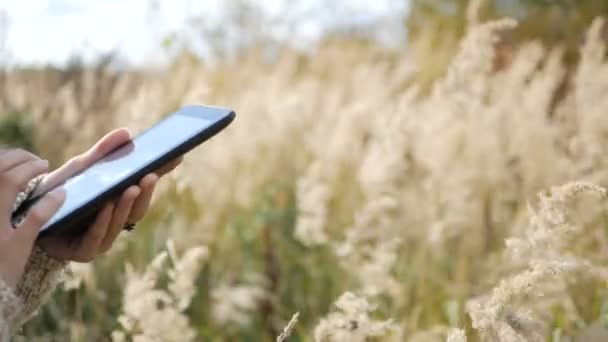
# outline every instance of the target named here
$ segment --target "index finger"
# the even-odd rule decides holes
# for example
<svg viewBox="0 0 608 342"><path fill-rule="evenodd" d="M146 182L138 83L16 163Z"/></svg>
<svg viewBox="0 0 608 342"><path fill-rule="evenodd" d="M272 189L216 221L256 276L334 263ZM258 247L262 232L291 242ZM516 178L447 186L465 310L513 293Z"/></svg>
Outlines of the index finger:
<svg viewBox="0 0 608 342"><path fill-rule="evenodd" d="M34 195L38 195L46 192L62 184L71 177L89 167L115 149L131 140L130 132L124 128L119 128L107 134L102 138L90 149L86 152L73 158L61 167L48 175L41 183L35 191Z"/></svg>

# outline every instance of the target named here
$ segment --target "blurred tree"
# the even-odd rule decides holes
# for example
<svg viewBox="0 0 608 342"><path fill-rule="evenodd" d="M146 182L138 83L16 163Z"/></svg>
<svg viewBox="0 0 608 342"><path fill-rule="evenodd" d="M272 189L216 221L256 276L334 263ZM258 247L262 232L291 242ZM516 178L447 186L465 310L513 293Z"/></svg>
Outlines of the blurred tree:
<svg viewBox="0 0 608 342"><path fill-rule="evenodd" d="M451 0L412 0L410 15L405 22L409 31L410 51L420 62L418 79L424 84L429 84L444 72L445 68L459 47L460 40L465 33L468 25L472 22L486 21L502 17L511 17L517 19L519 23L517 28L505 36L499 47L507 56L519 41L534 39L543 41L547 46L562 45L565 49L565 61L570 64L575 63L578 58L578 49L584 39L584 35L594 18L608 15L608 1L600 0Z"/></svg>
<svg viewBox="0 0 608 342"><path fill-rule="evenodd" d="M403 0L377 0L374 5L368 5L361 1L340 0L330 1L280 0L269 2L245 0L210 1L209 9L191 12L183 26L175 32L165 32L159 40L169 53L180 53L186 50L208 59L223 59L227 57L238 56L240 52L249 48L262 48L270 55L286 46L307 52L314 52L320 42L332 38L360 39L377 41L385 45L397 47L402 45L406 37L403 23L408 11L408 2ZM150 0L148 11L148 19L151 24L161 19L164 9L170 3L157 0Z"/></svg>
<svg viewBox="0 0 608 342"><path fill-rule="evenodd" d="M415 35L431 26L435 29L448 30L462 35L466 27L471 4L479 4L479 16L481 20L485 20L507 16L516 18L520 24L513 34L516 39L538 38L550 44L558 43L576 47L580 43L585 32L594 18L598 16L604 16L608 14L608 1L602 0L489 0L482 1L467 0L412 0L412 9L407 22L411 35Z"/></svg>
<svg viewBox="0 0 608 342"><path fill-rule="evenodd" d="M19 147L31 151L34 149L33 143L32 126L28 115L19 113L8 113L0 116L0 145L8 145L12 147Z"/></svg>

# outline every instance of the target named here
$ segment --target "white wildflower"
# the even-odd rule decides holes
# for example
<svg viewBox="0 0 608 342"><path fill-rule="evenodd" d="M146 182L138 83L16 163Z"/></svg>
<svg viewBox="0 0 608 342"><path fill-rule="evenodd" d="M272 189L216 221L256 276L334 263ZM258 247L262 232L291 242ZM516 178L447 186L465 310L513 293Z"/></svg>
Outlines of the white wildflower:
<svg viewBox="0 0 608 342"><path fill-rule="evenodd" d="M93 265L86 263L71 263L68 267L62 283L63 288L68 291L78 289L85 285L94 290L95 280L95 276L93 270Z"/></svg>
<svg viewBox="0 0 608 342"><path fill-rule="evenodd" d="M232 324L239 326L243 326L249 323L254 312L258 308L259 302L266 297L266 292L261 286L254 284L243 284L239 285L221 285L215 288L211 291L212 307L212 313L213 317L218 323L223 325Z"/></svg>
<svg viewBox="0 0 608 342"><path fill-rule="evenodd" d="M133 341L151 342L180 341L194 341L196 334L184 312L189 305L194 293L194 281L197 277L207 253L206 247L194 247L187 251L182 258L178 258L173 245L170 241L168 245L169 253L163 252L154 259L143 274L135 272L132 266L127 263L127 283L124 294L123 303L123 314L119 316L118 320L124 330L113 332L113 338L119 340L126 335L130 336ZM170 279L169 290L158 288L158 279L165 271L166 261L170 254L174 266L167 271Z"/></svg>
<svg viewBox="0 0 608 342"><path fill-rule="evenodd" d="M323 244L328 242L328 237L325 229L327 214L327 207L330 196L330 189L317 179L315 170L318 169L313 166L310 176L299 179L297 185L297 195L298 216L295 231L295 237L300 241L306 245L316 245Z"/></svg>
<svg viewBox="0 0 608 342"><path fill-rule="evenodd" d="M177 306L179 310L184 310L189 306L192 299L196 292L195 283L196 278L204 265L204 261L208 258L209 252L206 246L195 247L188 250L181 258L177 258L172 242L168 242L169 257L170 255L174 266L168 273L171 281L169 285L169 291L173 297L177 300Z"/></svg>
<svg viewBox="0 0 608 342"><path fill-rule="evenodd" d="M314 339L318 342L345 341L362 342L371 337L380 337L389 334L393 329L393 324L391 320L381 321L372 319L369 314L375 310L374 306L370 305L366 299L358 296L350 292L346 292L335 303L336 310L321 320L314 330Z"/></svg>
<svg viewBox="0 0 608 342"><path fill-rule="evenodd" d="M466 335L464 331L460 329L452 329L448 334L446 341L447 342L467 342L467 340Z"/></svg>

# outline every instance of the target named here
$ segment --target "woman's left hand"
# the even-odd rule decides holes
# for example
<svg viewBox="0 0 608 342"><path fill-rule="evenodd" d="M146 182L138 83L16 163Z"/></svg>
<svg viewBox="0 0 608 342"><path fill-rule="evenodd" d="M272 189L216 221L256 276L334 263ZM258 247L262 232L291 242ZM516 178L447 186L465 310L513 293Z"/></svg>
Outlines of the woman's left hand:
<svg viewBox="0 0 608 342"><path fill-rule="evenodd" d="M128 188L117 201L108 203L99 211L95 220L80 239L73 241L64 237L50 235L39 240L37 244L43 248L47 254L56 259L83 262L89 262L99 255L108 251L119 234L127 224L133 224L142 219L149 207L155 186L159 178L179 165L182 159L180 158L169 163L156 172L146 175L138 184ZM64 165L47 176L38 187L36 193L43 193L63 183L69 178L92 165L117 147L131 140L130 133L125 129L118 129L106 135L100 140L88 151L78 156L73 158Z"/></svg>

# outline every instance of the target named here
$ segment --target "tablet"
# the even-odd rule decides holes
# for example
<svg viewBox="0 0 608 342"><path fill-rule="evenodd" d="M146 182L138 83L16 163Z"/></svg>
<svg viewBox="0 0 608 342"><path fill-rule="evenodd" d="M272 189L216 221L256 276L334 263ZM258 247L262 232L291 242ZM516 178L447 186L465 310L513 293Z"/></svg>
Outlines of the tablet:
<svg viewBox="0 0 608 342"><path fill-rule="evenodd" d="M91 166L66 181L61 187L65 190L66 198L62 206L56 213L41 229L41 236L54 233L60 234L79 235L91 225L97 213L103 205L121 195L129 186L137 184L146 175L155 171L169 162L190 151L228 126L236 115L231 109L207 106L186 106L168 116L150 128L135 137L129 142L119 147ZM42 194L25 202L14 215L20 215L45 194Z"/></svg>

